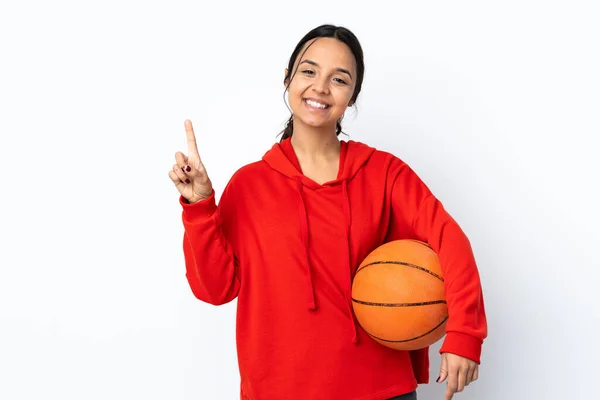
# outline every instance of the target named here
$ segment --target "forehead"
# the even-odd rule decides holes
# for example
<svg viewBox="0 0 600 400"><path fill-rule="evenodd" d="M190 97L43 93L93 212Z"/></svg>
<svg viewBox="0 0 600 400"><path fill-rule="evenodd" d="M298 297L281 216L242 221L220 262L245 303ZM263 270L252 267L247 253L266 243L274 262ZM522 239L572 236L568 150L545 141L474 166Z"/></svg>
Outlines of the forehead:
<svg viewBox="0 0 600 400"><path fill-rule="evenodd" d="M300 53L303 56L296 62L300 62L306 59L312 60L324 68L330 67L333 68L344 68L350 70L355 70L355 60L353 55L349 48L345 43L333 38L317 38L308 42ZM308 46L308 50L304 51Z"/></svg>

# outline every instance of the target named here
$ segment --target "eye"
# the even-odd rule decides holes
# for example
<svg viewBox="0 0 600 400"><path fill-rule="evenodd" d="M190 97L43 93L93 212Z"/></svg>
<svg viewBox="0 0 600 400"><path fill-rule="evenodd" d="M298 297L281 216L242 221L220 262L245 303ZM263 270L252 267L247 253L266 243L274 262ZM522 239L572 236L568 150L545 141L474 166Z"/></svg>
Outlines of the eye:
<svg viewBox="0 0 600 400"><path fill-rule="evenodd" d="M304 73L302 74L310 75L314 75L314 71L310 70L304 70L300 72Z"/></svg>
<svg viewBox="0 0 600 400"><path fill-rule="evenodd" d="M335 80L339 83L346 85L347 84L343 79L339 78L335 78L334 80Z"/></svg>

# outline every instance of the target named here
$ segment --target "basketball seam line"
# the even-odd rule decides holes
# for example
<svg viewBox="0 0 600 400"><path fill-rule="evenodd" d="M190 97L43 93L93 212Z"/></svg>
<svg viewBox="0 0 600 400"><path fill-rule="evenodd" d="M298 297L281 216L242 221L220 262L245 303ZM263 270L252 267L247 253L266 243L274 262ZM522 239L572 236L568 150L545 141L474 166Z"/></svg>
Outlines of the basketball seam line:
<svg viewBox="0 0 600 400"><path fill-rule="evenodd" d="M423 267L421 267L417 265L399 261L376 261L371 263L367 264L359 269L356 273L357 274L369 266L385 264L390 264L406 266L418 269L431 275L435 277L444 283L444 279L439 275Z"/></svg>
<svg viewBox="0 0 600 400"><path fill-rule="evenodd" d="M373 338L382 341L392 343L398 343L407 342L419 339L426 336L434 331L444 324L447 321L448 317L447 315L439 324L427 332L423 334L409 339L399 340L391 340L380 338L372 334L365 330L366 333Z"/></svg>
<svg viewBox="0 0 600 400"><path fill-rule="evenodd" d="M387 303L371 302L359 300L352 298L352 301L356 303L368 306L396 307L405 307L422 306L440 304L446 304L446 300L438 300L421 302L403 303Z"/></svg>

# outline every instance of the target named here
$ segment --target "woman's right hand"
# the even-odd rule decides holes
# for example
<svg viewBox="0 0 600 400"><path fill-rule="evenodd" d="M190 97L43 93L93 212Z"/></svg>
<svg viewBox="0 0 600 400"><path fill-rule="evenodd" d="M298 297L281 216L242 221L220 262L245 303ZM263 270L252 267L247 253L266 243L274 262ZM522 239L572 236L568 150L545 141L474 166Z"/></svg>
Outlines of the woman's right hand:
<svg viewBox="0 0 600 400"><path fill-rule="evenodd" d="M169 176L182 196L190 203L195 203L211 196L213 189L212 184L202 163L198 151L196 141L191 121L186 119L184 123L186 132L188 147L188 157L179 151L175 155L176 163L171 171L169 171Z"/></svg>

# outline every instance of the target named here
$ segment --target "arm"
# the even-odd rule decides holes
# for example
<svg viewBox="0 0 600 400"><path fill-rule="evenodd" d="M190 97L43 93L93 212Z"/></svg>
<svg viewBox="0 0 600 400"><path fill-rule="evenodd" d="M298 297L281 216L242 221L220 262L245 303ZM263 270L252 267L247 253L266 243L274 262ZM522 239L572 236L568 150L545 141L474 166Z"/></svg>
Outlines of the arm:
<svg viewBox="0 0 600 400"><path fill-rule="evenodd" d="M217 207L214 190L209 198L190 204L181 195L179 200L183 209L182 218L184 229L183 247L186 267L186 277L194 296L205 302L215 305L221 305L229 302L237 297L241 285L237 260L232 247L226 233L232 230L234 207L232 200L231 185L228 185L223 194Z"/></svg>
<svg viewBox="0 0 600 400"><path fill-rule="evenodd" d="M392 191L392 224L396 230L428 243L438 255L443 272L445 293L449 314L449 318L446 327L446 336L439 353L453 353L480 363L481 348L483 341L487 335L487 324L484 307L482 289L477 267L469 240L456 221L447 213L442 204L431 192L411 168L403 163L398 168Z"/></svg>

